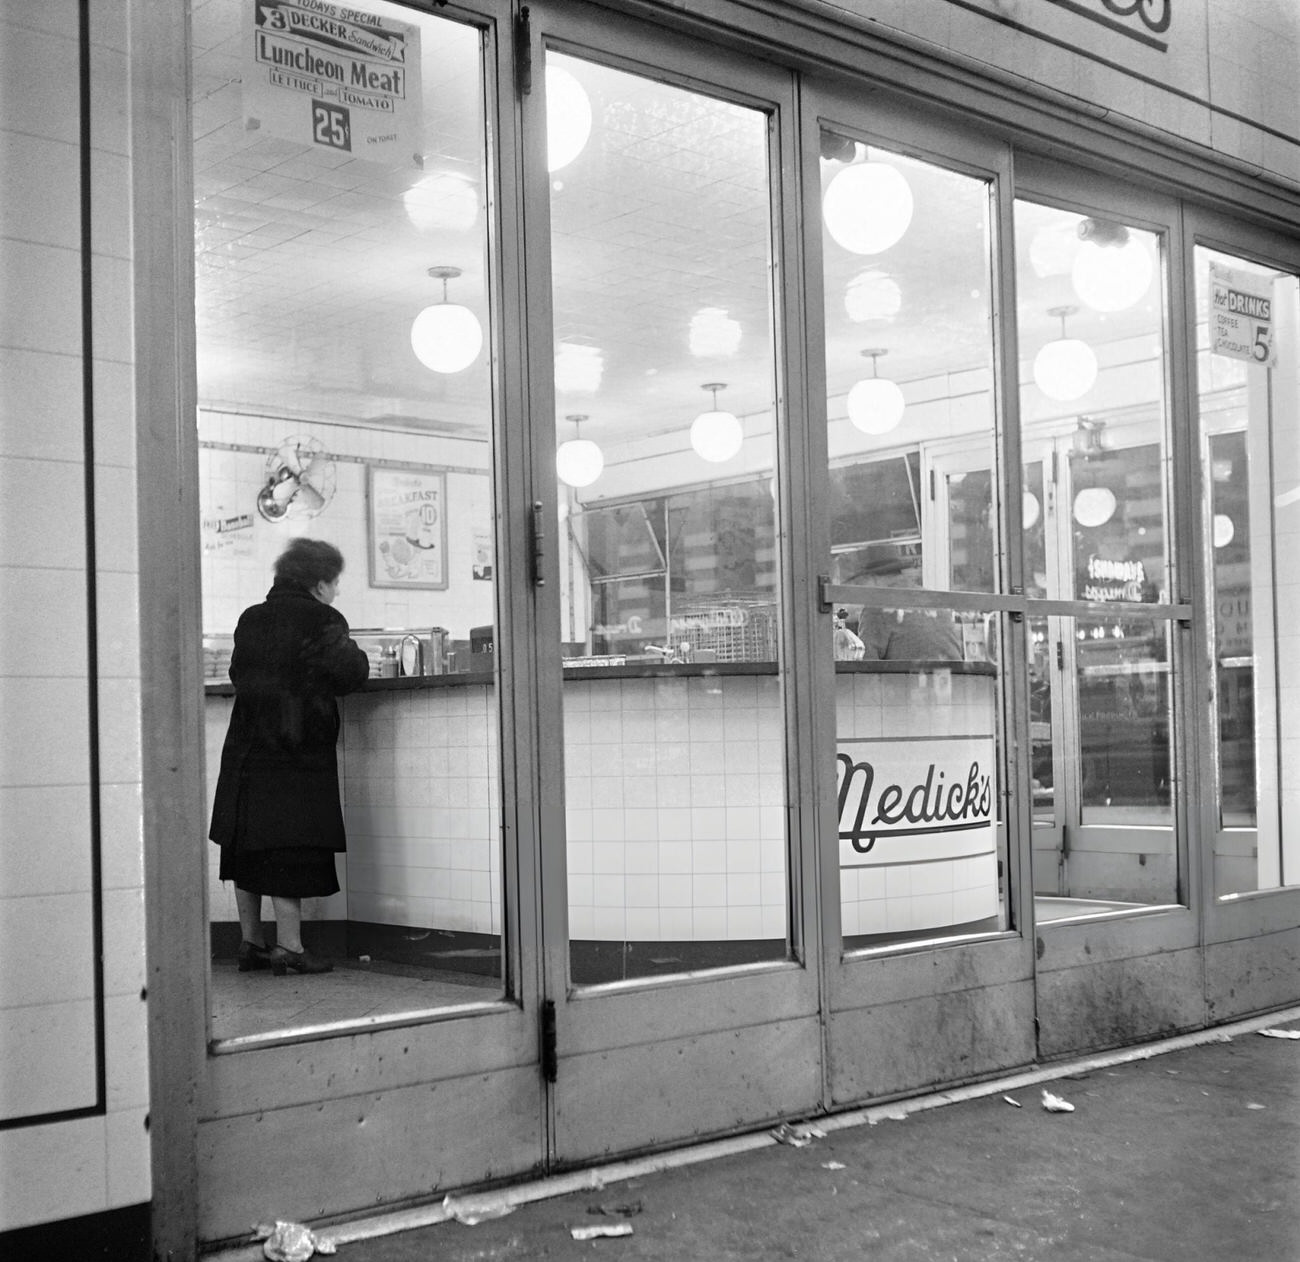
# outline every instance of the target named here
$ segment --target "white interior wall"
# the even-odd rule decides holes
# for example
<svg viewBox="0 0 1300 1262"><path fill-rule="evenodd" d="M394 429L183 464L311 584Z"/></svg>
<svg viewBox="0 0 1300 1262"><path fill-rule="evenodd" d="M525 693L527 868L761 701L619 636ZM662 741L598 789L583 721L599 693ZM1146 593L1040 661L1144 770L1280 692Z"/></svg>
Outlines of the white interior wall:
<svg viewBox="0 0 1300 1262"><path fill-rule="evenodd" d="M469 627L494 623L493 582L473 578L476 539L492 530L492 509L488 471L490 454L485 443L418 433L205 411L200 414L200 505L205 523L246 514L252 519L250 528L222 533L204 529L203 600L204 632L231 632L241 610L262 600L272 581L272 564L289 539L298 535L326 539L340 548L346 561L337 607L354 628L445 626L455 638L468 638ZM400 589L370 585L366 517L366 461L446 469L447 589ZM316 517L268 522L256 512L256 498L266 481L266 459L286 438L302 434L318 439L335 459L336 492Z"/></svg>

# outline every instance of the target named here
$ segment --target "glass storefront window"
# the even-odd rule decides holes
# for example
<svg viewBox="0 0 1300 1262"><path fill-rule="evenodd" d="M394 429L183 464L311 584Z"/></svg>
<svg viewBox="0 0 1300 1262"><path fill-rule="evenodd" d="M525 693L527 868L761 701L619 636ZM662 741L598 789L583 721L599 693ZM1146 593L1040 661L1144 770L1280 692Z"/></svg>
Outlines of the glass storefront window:
<svg viewBox="0 0 1300 1262"><path fill-rule="evenodd" d="M561 628L570 972L575 983L594 984L785 958L788 953L784 719L780 645L782 587L774 501L776 389L768 117L757 110L551 51L546 60L555 353L557 477L561 535Z"/></svg>
<svg viewBox="0 0 1300 1262"><path fill-rule="evenodd" d="M1300 821L1295 820L1296 772L1287 752L1300 734L1300 716L1288 701L1296 695L1300 650L1293 615L1296 587L1285 559L1296 525L1300 463L1295 455L1300 422L1295 371L1298 321L1297 277L1250 261L1197 246L1195 253L1198 394L1202 471L1207 494L1204 523L1207 595L1213 631L1216 816L1213 889L1219 898L1296 883L1300 878Z"/></svg>
<svg viewBox="0 0 1300 1262"><path fill-rule="evenodd" d="M1160 609L1170 604L1169 495L1162 241L1156 234L1126 223L1020 200L1015 207L1026 592L1057 607L1027 619L1033 807L1032 871L1038 921L1177 902L1180 886L1173 823L1173 622Z"/></svg>
<svg viewBox="0 0 1300 1262"><path fill-rule="evenodd" d="M991 286L990 186L986 182L825 130L821 149L831 554L828 568L835 586L854 591L834 615L841 931L846 950L1006 929L1005 840L998 809L1000 742L998 620L985 609L951 607L944 595L998 590L998 553L991 495L996 465Z"/></svg>
<svg viewBox="0 0 1300 1262"><path fill-rule="evenodd" d="M336 605L370 660L370 682L341 700L342 734L336 750L348 850L336 857L339 893L303 899L304 943L333 961L333 973L271 989L263 973L236 971L240 935L232 886L217 880L216 847L211 848L212 1035L219 1040L479 1002L502 992L499 728L489 629L495 620L488 228L487 138L481 35L472 28L377 0L359 0L343 34L289 25L276 7L214 0L194 8L193 93L199 470L203 549L203 626L208 682L227 682L235 621L271 588L273 562L292 537L325 540L341 549L345 564ZM209 796L217 776L232 700L207 697ZM269 898L262 909L268 933L274 924Z"/></svg>

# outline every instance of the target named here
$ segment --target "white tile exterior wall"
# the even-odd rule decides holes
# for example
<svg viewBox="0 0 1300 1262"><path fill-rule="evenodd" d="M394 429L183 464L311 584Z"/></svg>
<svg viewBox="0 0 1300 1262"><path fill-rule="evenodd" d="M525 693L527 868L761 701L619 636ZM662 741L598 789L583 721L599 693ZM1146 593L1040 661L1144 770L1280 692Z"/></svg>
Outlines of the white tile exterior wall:
<svg viewBox="0 0 1300 1262"><path fill-rule="evenodd" d="M0 689L0 711L5 717L0 764L0 1117L83 1109L95 1103L91 839L92 835L86 539L82 492L86 455L83 433L77 6L72 0L0 5L0 293ZM101 841L106 1108L103 1114L0 1131L0 1231L142 1203L150 1197L142 848L132 362L125 37L122 6L94 5L92 12L94 457Z"/></svg>

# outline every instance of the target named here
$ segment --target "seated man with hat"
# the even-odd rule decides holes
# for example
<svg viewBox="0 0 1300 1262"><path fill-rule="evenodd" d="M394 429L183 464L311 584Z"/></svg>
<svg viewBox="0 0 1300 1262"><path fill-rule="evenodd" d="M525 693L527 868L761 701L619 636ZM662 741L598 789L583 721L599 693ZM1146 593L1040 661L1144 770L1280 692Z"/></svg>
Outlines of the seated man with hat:
<svg viewBox="0 0 1300 1262"><path fill-rule="evenodd" d="M950 613L917 609L897 610L866 607L861 612L857 632L864 645L864 660L950 661L963 659L962 639ZM917 571L908 569L895 549L880 545L869 545L856 574L845 581L852 584L897 588L917 586L912 577Z"/></svg>

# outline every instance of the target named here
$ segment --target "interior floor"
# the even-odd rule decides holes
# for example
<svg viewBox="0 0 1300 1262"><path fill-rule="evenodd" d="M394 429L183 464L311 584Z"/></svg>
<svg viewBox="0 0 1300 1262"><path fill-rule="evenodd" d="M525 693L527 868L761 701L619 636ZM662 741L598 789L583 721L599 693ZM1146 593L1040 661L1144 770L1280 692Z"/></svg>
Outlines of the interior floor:
<svg viewBox="0 0 1300 1262"><path fill-rule="evenodd" d="M213 960L211 968L211 1039L220 1040L430 1010L492 1000L502 989L498 979L480 975L438 971L397 964L368 964L354 960L336 959L333 972L308 976L290 975L278 977L265 970L239 973L233 960Z"/></svg>

